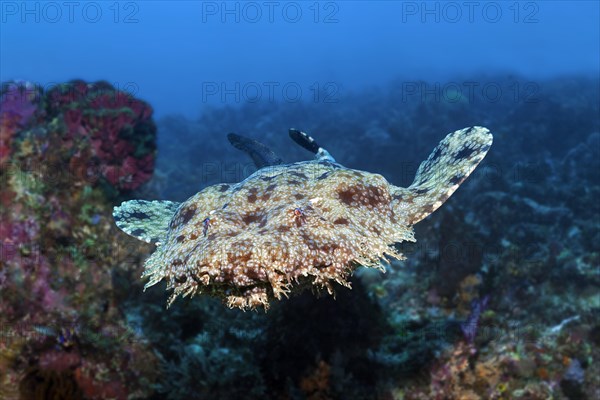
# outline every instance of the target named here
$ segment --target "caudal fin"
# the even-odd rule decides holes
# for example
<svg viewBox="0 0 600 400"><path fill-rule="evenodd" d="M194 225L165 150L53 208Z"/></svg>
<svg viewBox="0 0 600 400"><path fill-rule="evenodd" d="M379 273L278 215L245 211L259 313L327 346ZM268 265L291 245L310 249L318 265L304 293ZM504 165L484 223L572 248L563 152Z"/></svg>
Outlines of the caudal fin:
<svg viewBox="0 0 600 400"><path fill-rule="evenodd" d="M456 131L448 135L442 140L425 161L420 164L413 182L408 188L398 188L393 195L399 208L407 215L409 224L413 225L435 211L449 198L484 158L491 146L493 141L492 135L487 128L476 126Z"/></svg>
<svg viewBox="0 0 600 400"><path fill-rule="evenodd" d="M124 202L119 206L115 207L113 211L113 215L116 225L124 232L140 240L150 243L159 244L165 236L168 230L169 224L180 203L169 201L156 201L133 200Z"/></svg>
<svg viewBox="0 0 600 400"><path fill-rule="evenodd" d="M252 159L256 167L260 169L264 167L283 164L283 160L267 146L255 140L233 133L229 133L227 136L231 144L236 148L248 154Z"/></svg>

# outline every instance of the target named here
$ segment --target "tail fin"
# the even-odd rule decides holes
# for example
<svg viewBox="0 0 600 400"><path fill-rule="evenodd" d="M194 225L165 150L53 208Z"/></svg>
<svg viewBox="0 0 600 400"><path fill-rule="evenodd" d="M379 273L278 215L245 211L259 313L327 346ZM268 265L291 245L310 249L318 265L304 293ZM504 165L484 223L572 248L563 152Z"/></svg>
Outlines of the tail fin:
<svg viewBox="0 0 600 400"><path fill-rule="evenodd" d="M168 230L169 224L180 204L180 203L168 201L156 201L133 200L124 202L119 206L115 207L113 211L113 215L116 225L124 232L138 239L149 243L160 244Z"/></svg>
<svg viewBox="0 0 600 400"><path fill-rule="evenodd" d="M493 140L492 135L487 128L476 126L456 131L448 135L442 140L425 161L420 164L413 182L407 189L399 188L398 192L393 194L395 199L400 203L405 203L403 208L408 215L408 221L410 225L417 223L440 207L456 190L484 158L492 144Z"/></svg>
<svg viewBox="0 0 600 400"><path fill-rule="evenodd" d="M265 145L255 140L233 133L229 133L227 136L230 142L234 147L247 153L252 159L256 167L260 169L264 167L283 164L283 160Z"/></svg>

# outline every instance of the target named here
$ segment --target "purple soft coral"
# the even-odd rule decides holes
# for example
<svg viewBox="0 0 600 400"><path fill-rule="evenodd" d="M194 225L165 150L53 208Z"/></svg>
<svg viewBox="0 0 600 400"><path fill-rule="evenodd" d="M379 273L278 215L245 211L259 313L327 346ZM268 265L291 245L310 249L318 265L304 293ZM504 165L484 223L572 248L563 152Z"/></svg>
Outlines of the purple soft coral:
<svg viewBox="0 0 600 400"><path fill-rule="evenodd" d="M487 295L480 299L473 300L471 307L471 312L468 318L460 325L465 339L469 344L473 343L478 331L481 314L486 310L489 298Z"/></svg>
<svg viewBox="0 0 600 400"><path fill-rule="evenodd" d="M28 121L38 108L38 104L40 92L36 86L28 82L9 82L4 85L0 99L0 114L5 115L9 115L10 114L16 117L16 121L19 126L23 127Z"/></svg>

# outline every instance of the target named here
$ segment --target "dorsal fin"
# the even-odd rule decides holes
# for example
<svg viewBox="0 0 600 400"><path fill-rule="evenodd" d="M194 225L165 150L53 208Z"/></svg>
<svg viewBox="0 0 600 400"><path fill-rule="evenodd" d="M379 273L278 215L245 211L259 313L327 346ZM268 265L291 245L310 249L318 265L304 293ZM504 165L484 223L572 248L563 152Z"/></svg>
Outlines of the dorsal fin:
<svg viewBox="0 0 600 400"><path fill-rule="evenodd" d="M493 138L488 129L480 126L475 126L450 133L438 144L426 160L420 164L413 182L408 188L392 187L391 192L393 199L393 207L396 212L405 215L409 225L415 224L439 208L455 191L473 171L486 155L492 144Z"/></svg>
<svg viewBox="0 0 600 400"><path fill-rule="evenodd" d="M335 162L335 160L330 154L327 150L318 145L314 138L304 132L298 130L291 128L293 129L289 129L289 135L292 140L302 147L314 154L317 160L321 161L326 161Z"/></svg>
<svg viewBox="0 0 600 400"><path fill-rule="evenodd" d="M258 169L269 166L282 164L283 160L278 156L269 148L265 145L255 140L234 133L230 133L226 136L233 146L249 155Z"/></svg>
<svg viewBox="0 0 600 400"><path fill-rule="evenodd" d="M168 230L170 221L179 207L180 203L169 201L156 201L132 200L123 202L120 206L114 207L113 211L113 215L116 225L124 232L138 239L149 243L160 244L166 235Z"/></svg>

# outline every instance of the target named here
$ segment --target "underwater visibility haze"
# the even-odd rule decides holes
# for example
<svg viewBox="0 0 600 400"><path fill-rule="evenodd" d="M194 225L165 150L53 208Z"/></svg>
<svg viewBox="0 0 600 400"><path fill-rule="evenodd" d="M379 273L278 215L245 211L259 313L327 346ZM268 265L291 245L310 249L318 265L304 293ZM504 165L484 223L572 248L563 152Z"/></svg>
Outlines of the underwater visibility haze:
<svg viewBox="0 0 600 400"><path fill-rule="evenodd" d="M0 16L0 399L275 399L306 400L361 399L600 399L600 3L592 1L374 2L346 1L89 1L81 2L1 1Z"/></svg>

